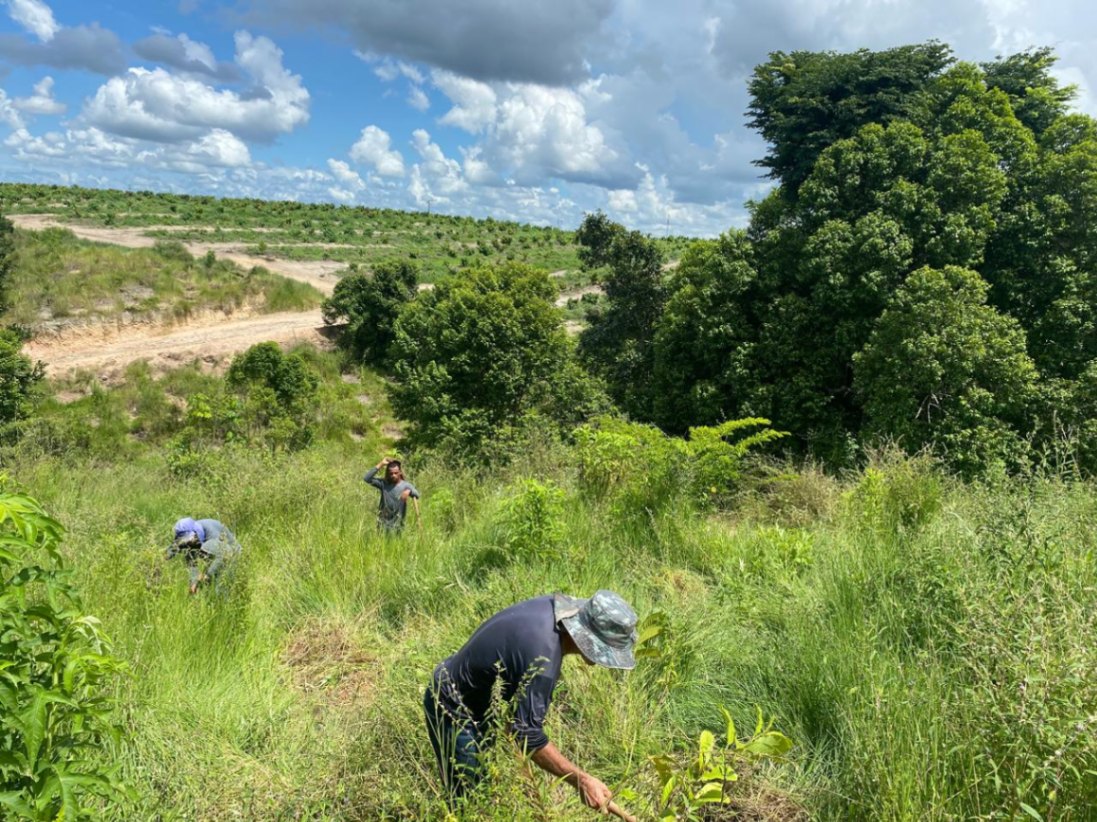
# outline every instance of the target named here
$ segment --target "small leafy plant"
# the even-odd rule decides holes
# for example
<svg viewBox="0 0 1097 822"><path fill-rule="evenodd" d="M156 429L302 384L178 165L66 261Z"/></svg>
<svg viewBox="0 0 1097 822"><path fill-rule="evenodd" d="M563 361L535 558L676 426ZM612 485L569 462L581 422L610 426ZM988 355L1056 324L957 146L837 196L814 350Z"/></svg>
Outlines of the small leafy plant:
<svg viewBox="0 0 1097 822"><path fill-rule="evenodd" d="M112 702L103 692L107 679L121 670L95 618L84 614L58 550L63 531L61 524L47 516L35 500L20 494L0 493L0 815L5 819L46 820L95 818L97 810L86 805L88 798L99 797L100 805L120 799L125 793L113 770L105 768L99 753L104 742L119 737L119 729L111 722Z"/></svg>
<svg viewBox="0 0 1097 822"><path fill-rule="evenodd" d="M564 537L563 518L565 493L551 482L542 482L532 479L525 479L520 482L514 495L507 500L503 510L504 539L509 553L513 556L556 556Z"/></svg>
<svg viewBox="0 0 1097 822"><path fill-rule="evenodd" d="M720 708L727 722L725 745L717 747L717 738L709 729L701 732L697 745L697 754L684 766L673 756L666 754L649 757L658 774L660 788L659 805L661 822L677 822L681 820L697 820L711 817L705 811L711 806L729 804L732 799L727 787L738 779L736 762L752 763L765 759L782 759L792 746L792 741L782 733L772 729L772 719L766 724L760 706L757 710L757 721L753 735L745 740L738 738L732 716L726 709Z"/></svg>

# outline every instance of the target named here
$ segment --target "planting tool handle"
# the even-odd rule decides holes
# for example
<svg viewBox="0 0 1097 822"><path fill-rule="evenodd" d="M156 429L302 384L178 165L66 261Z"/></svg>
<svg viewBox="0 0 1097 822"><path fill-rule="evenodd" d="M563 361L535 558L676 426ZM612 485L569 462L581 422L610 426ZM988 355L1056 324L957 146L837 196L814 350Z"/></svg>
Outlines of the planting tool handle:
<svg viewBox="0 0 1097 822"><path fill-rule="evenodd" d="M626 822L638 822L637 818L628 813L611 800L607 805L606 808L608 812L618 817Z"/></svg>

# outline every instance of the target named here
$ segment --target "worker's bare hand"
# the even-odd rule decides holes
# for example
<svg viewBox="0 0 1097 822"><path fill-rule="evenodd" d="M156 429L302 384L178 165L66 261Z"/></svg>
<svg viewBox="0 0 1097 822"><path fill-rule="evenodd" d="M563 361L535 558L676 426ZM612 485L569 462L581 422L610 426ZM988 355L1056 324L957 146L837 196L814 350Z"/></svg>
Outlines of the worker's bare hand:
<svg viewBox="0 0 1097 822"><path fill-rule="evenodd" d="M612 797L612 793L608 787L598 779L588 774L583 774L579 779L577 787L583 802L589 807L605 813L609 802Z"/></svg>

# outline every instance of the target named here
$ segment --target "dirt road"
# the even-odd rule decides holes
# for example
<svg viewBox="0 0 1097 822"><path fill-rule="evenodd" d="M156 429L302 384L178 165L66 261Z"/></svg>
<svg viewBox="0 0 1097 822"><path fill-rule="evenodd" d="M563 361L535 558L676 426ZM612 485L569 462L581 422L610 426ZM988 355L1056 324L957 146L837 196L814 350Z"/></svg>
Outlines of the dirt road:
<svg viewBox="0 0 1097 822"><path fill-rule="evenodd" d="M294 261L265 256L261 257L245 254L238 243L183 242L184 246L195 256L202 256L212 249L219 259L229 260L246 269L256 266L262 266L277 274L312 285L327 296L331 294L338 279L333 273L346 268L346 264L330 260L310 261ZM161 238L147 237L146 232L156 230L185 230L177 226L107 227L86 226L67 223L50 214L13 214L8 217L18 228L34 230L57 227L66 228L82 239L132 248L151 248Z"/></svg>
<svg viewBox="0 0 1097 822"><path fill-rule="evenodd" d="M561 293L556 299L554 304L558 307L566 307L569 301L573 299L579 300L586 294L602 294L603 290L601 286L597 285L590 285Z"/></svg>
<svg viewBox="0 0 1097 822"><path fill-rule="evenodd" d="M147 360L156 372L198 359L209 364L219 363L259 342L271 340L287 346L299 341L325 342L320 332L324 325L319 310L258 315L248 311L232 313L210 312L182 324L160 325L151 323L113 324L75 329L59 336L44 337L30 341L24 349L29 356L45 363L49 376L61 376L76 370L90 370L106 383L117 381L127 365L138 360ZM338 279L332 273L345 267L333 261L301 262L254 257L244 254L234 244L185 243L190 253L200 256L211 248L220 257L246 267L260 265L283 276L311 284L325 294L331 294ZM11 215L12 221L20 228L35 230L64 226L83 239L133 248L153 247L157 239L144 235L150 228L116 228L69 225L51 215Z"/></svg>
<svg viewBox="0 0 1097 822"><path fill-rule="evenodd" d="M326 342L320 332L323 327L320 311L277 313L246 317L232 316L211 317L183 326L166 327L147 324L100 330L75 336L30 341L23 350L33 359L44 361L49 376L60 376L79 369L93 371L105 383L115 382L129 363L146 359L156 372L186 364L197 359L213 365L261 341L274 341L284 345L305 341L321 344Z"/></svg>

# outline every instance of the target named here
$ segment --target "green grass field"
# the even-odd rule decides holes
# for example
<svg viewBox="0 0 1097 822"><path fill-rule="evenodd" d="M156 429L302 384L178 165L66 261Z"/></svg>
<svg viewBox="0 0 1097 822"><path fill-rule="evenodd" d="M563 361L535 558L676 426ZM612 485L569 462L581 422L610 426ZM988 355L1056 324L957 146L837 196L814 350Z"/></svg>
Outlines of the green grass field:
<svg viewBox="0 0 1097 822"><path fill-rule="evenodd" d="M238 242L251 254L294 260L328 259L369 268L382 259L410 259L418 265L422 282L433 282L441 275L486 262L518 261L551 271L567 271L562 284L569 285L577 278L579 264L572 226L533 226L494 220L317 203L277 202L38 185L0 183L0 213L51 214L64 221L106 227L147 227L149 236L183 242ZM656 239L667 260L677 259L692 240L675 236Z"/></svg>
<svg viewBox="0 0 1097 822"><path fill-rule="evenodd" d="M473 468L410 460L407 472L423 493L424 527L395 540L379 538L374 525L375 494L360 478L390 444L381 381L366 372L341 380L333 356L313 356L331 400L317 445L289 456L241 447L214 452L188 477L172 473L164 446L172 427L170 397L202 389L210 378L187 370L155 380L135 368L127 384L67 407L47 406L42 418L84 424L89 448L46 449L33 432L3 459L11 483L37 496L70 529L64 548L89 611L100 618L131 673L116 684L127 741L103 756L119 761L135 796L112 819L441 819L445 814L421 717L421 690L433 665L458 647L483 618L518 599L556 590L584 596L606 586L627 596L641 615L666 614L657 654L627 674L566 663L547 731L567 755L630 797L622 802L644 820L657 816L657 776L647 757L668 752L684 764L703 730L723 731L723 706L749 731L757 705L795 743L787 761L743 768L728 815L703 817L788 820L1093 819L1097 801L1097 652L1093 644L1097 582L1097 487L1047 478L964 486L922 461L881 457L858 473L836 478L811 469L759 470L729 511L705 511L680 498L653 515L631 495L590 496L576 477L571 447L535 440L511 464ZM491 763L496 777L459 815L467 820L592 819L568 788L527 776L503 747ZM187 597L184 566L162 560L173 520L183 515L216 517L234 529L245 551L225 592ZM532 542L518 511L531 478L564 494Z"/></svg>

